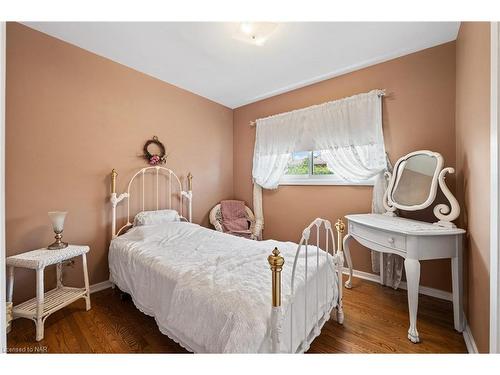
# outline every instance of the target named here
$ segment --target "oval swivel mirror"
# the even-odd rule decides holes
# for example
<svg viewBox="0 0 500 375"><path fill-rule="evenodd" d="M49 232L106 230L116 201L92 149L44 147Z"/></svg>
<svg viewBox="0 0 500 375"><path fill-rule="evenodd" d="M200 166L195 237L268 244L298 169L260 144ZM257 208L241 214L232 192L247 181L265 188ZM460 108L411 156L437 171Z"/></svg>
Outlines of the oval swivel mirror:
<svg viewBox="0 0 500 375"><path fill-rule="evenodd" d="M438 166L438 160L434 155L424 154L417 154L409 157L400 163L396 172L396 179L394 188L391 195L392 201L402 208L411 210L423 205L430 200L429 204L434 200L436 192L437 178L439 173Z"/></svg>
<svg viewBox="0 0 500 375"><path fill-rule="evenodd" d="M458 203L453 195L447 187L444 180L446 173L454 173L454 168L443 168L443 158L439 153L426 150L421 150L410 153L399 159L394 168L393 174L387 173L389 177L389 185L385 194L384 203L388 215L395 215L396 209L407 211L414 211L423 209L433 204L436 197L438 184L451 205L449 206L442 204L438 204L434 209L434 213L440 220L437 224L448 226L452 226L451 221L457 218L460 211Z"/></svg>

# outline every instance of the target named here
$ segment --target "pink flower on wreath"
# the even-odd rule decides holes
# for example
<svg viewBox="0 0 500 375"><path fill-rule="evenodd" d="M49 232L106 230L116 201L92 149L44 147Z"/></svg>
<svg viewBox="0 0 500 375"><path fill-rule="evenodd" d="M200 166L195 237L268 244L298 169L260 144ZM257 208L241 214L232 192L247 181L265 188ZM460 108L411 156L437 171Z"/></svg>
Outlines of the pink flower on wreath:
<svg viewBox="0 0 500 375"><path fill-rule="evenodd" d="M149 160L149 164L152 165L157 165L160 161L160 157L157 155L153 155Z"/></svg>

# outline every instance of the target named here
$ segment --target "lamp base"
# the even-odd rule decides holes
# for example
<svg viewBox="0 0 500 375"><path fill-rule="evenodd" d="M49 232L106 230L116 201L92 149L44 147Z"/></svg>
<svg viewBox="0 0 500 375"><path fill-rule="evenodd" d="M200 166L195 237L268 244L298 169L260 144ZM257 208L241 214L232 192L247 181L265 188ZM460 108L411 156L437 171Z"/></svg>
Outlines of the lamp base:
<svg viewBox="0 0 500 375"><path fill-rule="evenodd" d="M56 233L55 240L56 238L56 241L48 246L47 249L53 250L66 248L68 245L69 244L61 241L62 237L62 234L60 233Z"/></svg>
<svg viewBox="0 0 500 375"><path fill-rule="evenodd" d="M55 242L48 246L47 249L53 250L66 248L68 245L69 244L61 241L55 241Z"/></svg>

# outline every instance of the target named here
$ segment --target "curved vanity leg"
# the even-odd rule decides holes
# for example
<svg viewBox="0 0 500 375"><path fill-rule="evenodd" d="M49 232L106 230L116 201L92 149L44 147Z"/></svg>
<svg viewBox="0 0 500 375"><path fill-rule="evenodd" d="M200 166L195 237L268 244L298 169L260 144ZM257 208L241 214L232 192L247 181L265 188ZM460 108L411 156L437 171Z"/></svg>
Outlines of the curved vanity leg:
<svg viewBox="0 0 500 375"><path fill-rule="evenodd" d="M349 243L352 237L349 233L344 237L343 242L343 248L346 260L348 265L349 271L349 277L347 281L345 283L345 287L349 289L352 288L352 282L353 266L349 248Z"/></svg>
<svg viewBox="0 0 500 375"><path fill-rule="evenodd" d="M416 326L418 306L418 293L419 289L420 269L420 264L418 260L414 259L405 259L404 263L406 275L407 283L408 303L409 307L410 327L408 331L408 338L411 342L416 343L420 342L418 332Z"/></svg>

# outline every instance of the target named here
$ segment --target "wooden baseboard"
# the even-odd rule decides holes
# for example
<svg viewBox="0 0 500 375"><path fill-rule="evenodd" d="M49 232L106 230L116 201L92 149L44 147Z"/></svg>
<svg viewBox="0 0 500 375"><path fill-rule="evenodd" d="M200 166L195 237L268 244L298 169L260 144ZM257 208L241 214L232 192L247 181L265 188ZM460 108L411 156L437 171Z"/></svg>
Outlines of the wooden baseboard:
<svg viewBox="0 0 500 375"><path fill-rule="evenodd" d="M423 286L419 286L419 292L420 294L429 296L449 301L452 301L452 293L445 291L429 287ZM353 276L366 280L375 282L380 284L380 275L357 270L353 270ZM400 284L400 288L407 290L407 284L403 280ZM348 275L348 269L344 267L343 273Z"/></svg>
<svg viewBox="0 0 500 375"><path fill-rule="evenodd" d="M463 333L464 340L469 354L477 354L479 353L473 336L469 325L467 321L466 323L466 327Z"/></svg>
<svg viewBox="0 0 500 375"><path fill-rule="evenodd" d="M90 285L90 292L91 294L97 292L98 292L111 287L112 285L112 283L108 280L102 282Z"/></svg>

